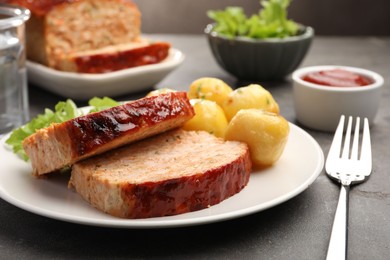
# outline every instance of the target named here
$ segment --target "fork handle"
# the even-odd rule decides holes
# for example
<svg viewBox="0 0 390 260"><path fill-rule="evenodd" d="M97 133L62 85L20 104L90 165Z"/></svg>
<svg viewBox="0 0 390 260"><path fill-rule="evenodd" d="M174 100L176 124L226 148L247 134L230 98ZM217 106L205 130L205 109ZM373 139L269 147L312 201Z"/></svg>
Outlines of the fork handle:
<svg viewBox="0 0 390 260"><path fill-rule="evenodd" d="M327 255L327 260L342 259L347 259L347 242L348 230L347 232L348 226L348 213L349 191L349 185L342 184L341 187L338 203L333 224Z"/></svg>

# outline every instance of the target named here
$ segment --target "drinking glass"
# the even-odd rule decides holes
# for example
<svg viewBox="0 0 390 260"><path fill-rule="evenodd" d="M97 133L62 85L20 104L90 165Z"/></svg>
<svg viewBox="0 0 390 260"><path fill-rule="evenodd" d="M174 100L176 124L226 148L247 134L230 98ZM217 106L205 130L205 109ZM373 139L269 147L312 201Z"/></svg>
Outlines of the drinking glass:
<svg viewBox="0 0 390 260"><path fill-rule="evenodd" d="M27 79L25 63L26 56L25 45L25 23L30 17L30 11L26 9L8 5L0 4L0 135L22 125L28 121L29 117Z"/></svg>

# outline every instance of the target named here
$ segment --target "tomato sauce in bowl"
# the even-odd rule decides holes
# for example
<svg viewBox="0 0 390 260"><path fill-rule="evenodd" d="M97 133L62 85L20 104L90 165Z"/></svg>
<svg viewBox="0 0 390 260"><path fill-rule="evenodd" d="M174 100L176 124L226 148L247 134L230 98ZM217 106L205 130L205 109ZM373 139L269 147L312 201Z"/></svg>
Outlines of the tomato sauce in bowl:
<svg viewBox="0 0 390 260"><path fill-rule="evenodd" d="M376 72L361 68L335 65L323 65L321 66L312 66L298 69L292 74L294 107L297 121L304 126L315 130L335 132L341 115L352 116L369 119L371 126L378 110L381 97L381 90L384 85L384 78Z"/></svg>
<svg viewBox="0 0 390 260"><path fill-rule="evenodd" d="M342 87L354 87L365 86L369 85L373 83L373 81L366 77L354 72L342 69L335 69L315 71L307 74L302 77L303 80L312 83L325 86Z"/></svg>

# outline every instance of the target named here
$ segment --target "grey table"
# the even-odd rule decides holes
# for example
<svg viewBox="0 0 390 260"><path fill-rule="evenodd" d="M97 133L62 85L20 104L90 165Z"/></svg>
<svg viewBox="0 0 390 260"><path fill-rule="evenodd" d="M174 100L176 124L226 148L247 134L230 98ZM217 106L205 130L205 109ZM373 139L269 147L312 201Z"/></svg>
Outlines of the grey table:
<svg viewBox="0 0 390 260"><path fill-rule="evenodd" d="M33 214L20 209L0 199L0 259L130 258L187 259L325 259L330 232L339 193L339 186L331 182L323 171L314 183L306 190L289 201L264 211L237 219L206 225L178 228L149 230L103 228L69 223L51 219ZM302 66L313 65L338 64L361 67L373 70L384 76L385 85L378 115L372 128L373 162L373 172L368 182L352 188L350 196L350 219L348 255L350 259L390 259L390 177L390 38L348 38L316 37L309 53ZM166 40L185 53L186 59L183 65L163 80L157 87L167 87L186 90L191 82L200 77L208 76L220 78L235 87L244 85L249 82L240 82L220 69L212 57L205 38L201 35L152 35L151 38ZM290 121L297 124L293 108L291 79L279 82L260 82L269 89L281 107L281 113ZM32 117L47 107L52 107L63 98L42 90L35 86L30 86L30 101ZM332 134L304 129L316 139L326 155L332 138ZM134 99L146 94L144 92L116 98L120 100ZM84 102L76 102L81 106Z"/></svg>

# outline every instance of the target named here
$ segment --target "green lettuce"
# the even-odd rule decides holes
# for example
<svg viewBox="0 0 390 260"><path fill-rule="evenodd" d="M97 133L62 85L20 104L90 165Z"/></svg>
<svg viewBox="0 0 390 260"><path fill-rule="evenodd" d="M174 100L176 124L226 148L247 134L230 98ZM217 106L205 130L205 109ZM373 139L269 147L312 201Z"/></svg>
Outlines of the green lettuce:
<svg viewBox="0 0 390 260"><path fill-rule="evenodd" d="M89 113L96 112L113 107L119 105L119 102L116 101L108 97L98 98L99 97L95 97L90 100L89 100L88 104L93 108L89 111Z"/></svg>
<svg viewBox="0 0 390 260"><path fill-rule="evenodd" d="M282 38L296 35L299 29L299 25L293 21L287 18L287 9L290 4L290 0L264 0L260 1L262 8L257 14L247 17L242 7L226 7L225 10L209 10L207 13L208 17L215 21L215 25L213 31L231 38L238 36L248 37L256 39L273 38Z"/></svg>
<svg viewBox="0 0 390 260"><path fill-rule="evenodd" d="M46 108L43 114L38 115L26 124L14 130L6 141L6 143L12 147L13 152L21 156L24 160L28 160L28 157L24 150L22 146L22 141L27 137L31 135L36 132L36 130L44 128L49 126L53 123L61 123L79 116L83 115L82 111L78 109L75 103L70 99L65 100L67 101L61 101L55 105L54 111L50 109ZM102 98L98 98L94 97L89 101L89 105L92 107L88 113L95 112L114 106L119 105L119 103L111 99L106 97Z"/></svg>

